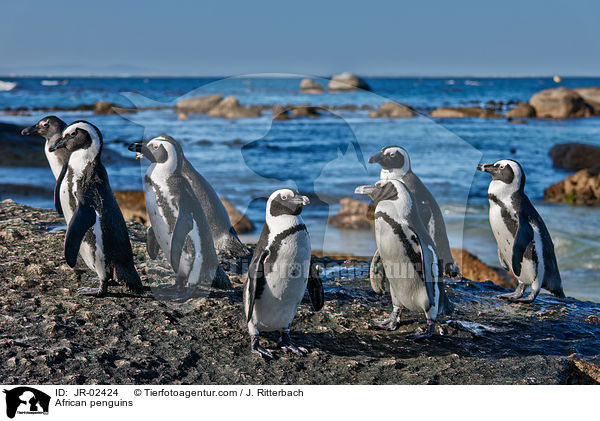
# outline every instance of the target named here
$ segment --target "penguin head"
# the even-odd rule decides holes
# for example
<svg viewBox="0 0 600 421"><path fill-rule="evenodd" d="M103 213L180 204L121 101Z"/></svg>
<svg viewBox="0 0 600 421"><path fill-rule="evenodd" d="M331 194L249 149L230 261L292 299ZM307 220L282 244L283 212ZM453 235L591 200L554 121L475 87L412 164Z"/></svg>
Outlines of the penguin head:
<svg viewBox="0 0 600 421"><path fill-rule="evenodd" d="M22 130L21 135L25 136L38 135L46 139L46 140L50 140L51 138L60 136L62 132L67 126L67 124L59 118L55 116L46 116L39 121L35 124Z"/></svg>
<svg viewBox="0 0 600 421"><path fill-rule="evenodd" d="M172 163L175 169L176 168L180 167L181 159L183 152L180 144L174 139L166 134L162 134L146 142L136 142L129 145L128 150L136 152L136 159L144 157L153 163L161 164L168 163Z"/></svg>
<svg viewBox="0 0 600 421"><path fill-rule="evenodd" d="M63 148L71 153L80 150L87 150L91 152L90 155L95 156L99 154L103 146L102 136L98 128L90 123L82 120L71 123L63 130L60 138L55 141L48 149L51 153Z"/></svg>
<svg viewBox="0 0 600 421"><path fill-rule="evenodd" d="M300 195L297 191L290 189L279 189L272 193L269 198L267 204L267 212L271 217L275 217L283 215L298 215L301 213L303 206L310 204L308 197Z"/></svg>
<svg viewBox="0 0 600 421"><path fill-rule="evenodd" d="M411 170L410 163L410 159L407 151L403 148L399 146L384 146L380 152L370 157L368 163L379 163L384 170L393 170L398 171L403 174Z"/></svg>
<svg viewBox="0 0 600 421"><path fill-rule="evenodd" d="M400 194L404 193L405 189L400 181L396 180L380 180L373 185L368 185L358 186L355 190L354 194L368 195L374 202L376 204L382 201L387 200L393 201L398 199Z"/></svg>
<svg viewBox="0 0 600 421"><path fill-rule="evenodd" d="M480 171L490 173L492 176L493 182L496 181L504 184L504 185L513 187L513 190L523 190L526 179L525 173L521 165L516 161L507 159L505 160L500 160L492 164L481 164L476 168Z"/></svg>

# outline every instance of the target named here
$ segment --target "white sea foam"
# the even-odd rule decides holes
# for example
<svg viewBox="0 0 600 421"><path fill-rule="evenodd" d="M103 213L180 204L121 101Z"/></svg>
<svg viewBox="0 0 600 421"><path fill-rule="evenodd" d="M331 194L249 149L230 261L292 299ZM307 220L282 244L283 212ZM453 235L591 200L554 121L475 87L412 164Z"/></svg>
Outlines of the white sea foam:
<svg viewBox="0 0 600 421"><path fill-rule="evenodd" d="M0 80L0 91L9 91L13 89L19 85L15 82L11 82L5 81Z"/></svg>
<svg viewBox="0 0 600 421"><path fill-rule="evenodd" d="M43 80L39 83L43 86L59 86L59 85L63 86L67 84L69 82L66 80Z"/></svg>

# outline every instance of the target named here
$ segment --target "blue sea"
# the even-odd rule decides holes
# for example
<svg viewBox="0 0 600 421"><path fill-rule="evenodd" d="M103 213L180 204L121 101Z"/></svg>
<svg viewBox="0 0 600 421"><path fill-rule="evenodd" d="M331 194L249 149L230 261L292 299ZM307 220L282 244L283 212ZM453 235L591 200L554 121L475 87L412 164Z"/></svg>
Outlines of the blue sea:
<svg viewBox="0 0 600 421"><path fill-rule="evenodd" d="M366 78L373 92L306 94L299 93L300 75L255 75L235 78L55 78L0 78L2 82L17 83L13 89L0 91L0 109L24 107L70 107L102 100L129 107L170 106L183 97L210 94L233 95L244 105L307 104L334 108L317 118L299 118L287 121L272 121L273 114L267 109L261 117L231 120L194 114L182 122L171 108L147 110L121 115L100 115L79 111L53 112L67 122L86 118L102 130L106 147L126 156L132 156L125 146L130 142L166 133L180 141L188 158L213 185L221 197L227 198L249 217L258 229L242 237L247 241L257 240L264 220L265 198L277 188L291 187L310 195L313 203L302 212L310 232L314 249L368 256L375 250L374 232L341 230L327 225L327 217L339 211L339 199L353 196L354 187L378 180L379 167L365 162L384 145L401 145L409 151L413 169L434 194L444 213L452 246L465 248L489 264L499 265L495 244L488 220L487 188L489 175L475 172L476 164L507 158L518 160L527 171L526 191L544 219L553 237L566 294L583 299L600 301L600 209L545 203L542 190L571 173L553 168L547 151L556 143L579 142L600 145L600 117L559 121L531 120L516 125L504 119L429 119L426 114L439 106L485 106L489 101L502 102L504 111L508 102L526 101L538 90L559 86L549 78ZM52 188L54 180L48 167L40 168L0 168L0 183L26 184ZM144 163L139 161L107 168L113 189L141 189ZM376 107L388 99L413 106L422 116L405 119L369 118L363 106ZM47 113L33 112L28 116L0 115L0 121L25 125L33 124ZM600 78L566 78L560 85L569 87L600 86ZM36 206L52 208L52 197L29 197L20 201ZM9 89L12 85L0 83L0 89ZM312 78L326 86L326 79ZM355 105L358 109L345 109L345 105Z"/></svg>

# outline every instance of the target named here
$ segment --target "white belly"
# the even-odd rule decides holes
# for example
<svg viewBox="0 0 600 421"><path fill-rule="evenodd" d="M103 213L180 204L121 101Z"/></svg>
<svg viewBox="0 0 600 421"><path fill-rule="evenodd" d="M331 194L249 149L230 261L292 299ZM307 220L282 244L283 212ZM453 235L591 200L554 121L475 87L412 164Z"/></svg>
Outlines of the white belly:
<svg viewBox="0 0 600 421"><path fill-rule="evenodd" d="M279 265L274 264L271 271L266 277L266 285L259 299L255 301L253 321L258 330L270 331L288 328L294 319L298 307L305 293L310 264L310 240L306 231L300 231L284 239L278 253L277 261Z"/></svg>
<svg viewBox="0 0 600 421"><path fill-rule="evenodd" d="M386 276L389 281L391 298L394 305L398 306L402 306L412 311L426 311L430 306L429 300L425 286L418 273L416 272L403 244L400 239L393 231L389 224L381 220L377 220L376 225L376 242L382 259Z"/></svg>
<svg viewBox="0 0 600 421"><path fill-rule="evenodd" d="M489 219L491 228L497 243L498 253L500 261L505 263L508 267L508 269L512 271L512 253L514 242L513 234L509 230L504 221L501 214L501 207L491 202L490 204Z"/></svg>
<svg viewBox="0 0 600 421"><path fill-rule="evenodd" d="M58 178L62 169L62 164L55 154L49 151L48 148L49 146L47 141L45 144L45 154L49 163L52 172L56 180Z"/></svg>

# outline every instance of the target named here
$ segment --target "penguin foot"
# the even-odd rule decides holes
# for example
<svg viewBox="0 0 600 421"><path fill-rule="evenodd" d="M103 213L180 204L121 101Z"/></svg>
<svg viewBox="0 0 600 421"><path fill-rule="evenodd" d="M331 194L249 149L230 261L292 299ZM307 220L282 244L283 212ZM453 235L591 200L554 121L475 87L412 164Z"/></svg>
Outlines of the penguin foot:
<svg viewBox="0 0 600 421"><path fill-rule="evenodd" d="M425 332L415 332L410 334L406 336L407 339L411 339L415 341L418 341L431 338L434 332L435 324L435 322L429 321L427 323L427 327Z"/></svg>
<svg viewBox="0 0 600 421"><path fill-rule="evenodd" d="M106 296L106 291L101 288L82 287L77 290L77 293L80 295L87 296L102 297Z"/></svg>
<svg viewBox="0 0 600 421"><path fill-rule="evenodd" d="M402 310L398 311L394 310L388 318L382 319L373 319L372 322L376 328L389 331L394 331L398 329L400 325L400 321L402 314Z"/></svg>
<svg viewBox="0 0 600 421"><path fill-rule="evenodd" d="M268 349L260 345L258 336L253 336L251 342L251 352L258 355L264 359L269 360L273 360L274 356L272 352Z"/></svg>
<svg viewBox="0 0 600 421"><path fill-rule="evenodd" d="M292 341L289 332L284 330L281 334L278 344L279 347L284 350L292 353L298 356L304 356L308 354L309 350L304 347L295 345Z"/></svg>
<svg viewBox="0 0 600 421"><path fill-rule="evenodd" d="M497 298L505 299L510 301L514 301L521 298L522 296L522 292L521 294L517 291L513 291L515 292L497 295Z"/></svg>

